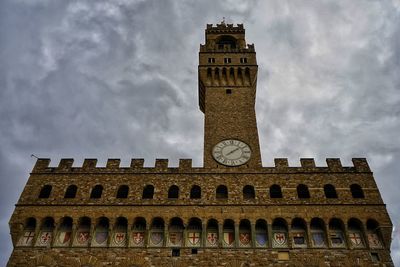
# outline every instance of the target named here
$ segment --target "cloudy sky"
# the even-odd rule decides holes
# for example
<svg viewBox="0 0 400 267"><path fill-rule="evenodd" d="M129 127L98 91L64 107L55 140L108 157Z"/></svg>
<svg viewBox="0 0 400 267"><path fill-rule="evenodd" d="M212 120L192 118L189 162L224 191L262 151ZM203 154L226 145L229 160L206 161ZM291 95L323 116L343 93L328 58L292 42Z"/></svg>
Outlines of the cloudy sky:
<svg viewBox="0 0 400 267"><path fill-rule="evenodd" d="M245 23L247 43L255 43L259 67L257 99L257 117L264 166L273 166L273 158L287 157L292 166L299 165L299 157L314 157L319 166L326 166L325 157L341 157L343 165L352 166L351 157L367 157L394 225L400 228L400 196L399 192L400 150L400 0L286 1L240 1L226 0L186 1L116 0L112 1L22 0L1 0L0 6L0 259L0 265L4 266L11 252L8 221L35 161L31 154L52 159L51 165L56 166L61 158L75 158L74 166L79 166L85 158L99 158L99 165L104 165L107 158L121 158L123 166L128 166L131 158L145 158L145 165L153 166L155 158L168 158L171 165L177 165L178 158L192 158L196 166L202 166L203 126L203 115L198 108L197 73L199 44L204 42L204 30L207 23L219 23L225 16L228 23ZM396 232L392 245L392 258L400 265L400 232Z"/></svg>

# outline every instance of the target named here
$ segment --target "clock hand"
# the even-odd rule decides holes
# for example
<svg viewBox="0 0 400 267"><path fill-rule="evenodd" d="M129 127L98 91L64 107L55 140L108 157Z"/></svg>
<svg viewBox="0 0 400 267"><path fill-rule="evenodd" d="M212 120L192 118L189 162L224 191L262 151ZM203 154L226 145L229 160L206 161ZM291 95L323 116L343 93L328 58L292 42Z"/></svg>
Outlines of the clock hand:
<svg viewBox="0 0 400 267"><path fill-rule="evenodd" d="M237 151L238 150L240 149L238 148L235 149L226 154L226 156L227 156Z"/></svg>

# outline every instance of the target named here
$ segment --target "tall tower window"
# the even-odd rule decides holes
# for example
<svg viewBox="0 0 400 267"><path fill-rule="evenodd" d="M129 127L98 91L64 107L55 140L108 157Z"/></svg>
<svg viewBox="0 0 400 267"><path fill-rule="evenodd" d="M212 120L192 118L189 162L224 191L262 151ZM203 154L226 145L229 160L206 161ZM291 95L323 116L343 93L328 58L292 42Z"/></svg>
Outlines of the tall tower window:
<svg viewBox="0 0 400 267"><path fill-rule="evenodd" d="M360 185L356 184L352 184L350 187L350 188L352 195L353 198L364 198L364 193Z"/></svg>
<svg viewBox="0 0 400 267"><path fill-rule="evenodd" d="M215 58L208 58L208 63L215 63Z"/></svg>
<svg viewBox="0 0 400 267"><path fill-rule="evenodd" d="M121 185L118 189L117 194L117 198L127 198L128 196L129 191L129 187L126 185Z"/></svg>
<svg viewBox="0 0 400 267"><path fill-rule="evenodd" d="M65 193L64 198L74 198L76 197L77 187L76 185L72 185L68 186L68 187Z"/></svg>
<svg viewBox="0 0 400 267"><path fill-rule="evenodd" d="M243 199L254 199L255 197L255 192L254 187L250 185L246 185L243 189Z"/></svg>
<svg viewBox="0 0 400 267"><path fill-rule="evenodd" d="M168 198L171 199L178 199L179 197L179 187L175 185L172 185L169 189L168 194Z"/></svg>
<svg viewBox="0 0 400 267"><path fill-rule="evenodd" d="M50 185L44 185L41 190L39 194L39 198L49 198L50 195L52 190L52 186Z"/></svg>
<svg viewBox="0 0 400 267"><path fill-rule="evenodd" d="M224 63L226 64L231 63L231 58L224 58Z"/></svg>
<svg viewBox="0 0 400 267"><path fill-rule="evenodd" d="M303 184L301 184L297 186L297 190L298 198L303 199L310 198L310 195L309 190L307 186Z"/></svg>
<svg viewBox="0 0 400 267"><path fill-rule="evenodd" d="M146 185L144 189L143 190L142 199L153 199L154 195L154 186L152 185Z"/></svg>
<svg viewBox="0 0 400 267"><path fill-rule="evenodd" d="M101 198L102 192L103 191L103 187L100 185L96 185L92 190L90 197L90 198L95 199Z"/></svg>
<svg viewBox="0 0 400 267"><path fill-rule="evenodd" d="M199 186L195 185L191 188L190 194L190 198L193 199L200 199L201 197L201 188Z"/></svg>
<svg viewBox="0 0 400 267"><path fill-rule="evenodd" d="M228 190L226 186L224 185L220 185L217 187L216 194L216 198L219 199L227 199L228 197Z"/></svg>
<svg viewBox="0 0 400 267"><path fill-rule="evenodd" d="M330 184L326 184L325 186L324 184L324 191L326 198L336 198L338 197L337 194L336 190L334 186Z"/></svg>
<svg viewBox="0 0 400 267"><path fill-rule="evenodd" d="M241 64L246 63L247 63L247 58L240 58L240 63L243 63Z"/></svg>

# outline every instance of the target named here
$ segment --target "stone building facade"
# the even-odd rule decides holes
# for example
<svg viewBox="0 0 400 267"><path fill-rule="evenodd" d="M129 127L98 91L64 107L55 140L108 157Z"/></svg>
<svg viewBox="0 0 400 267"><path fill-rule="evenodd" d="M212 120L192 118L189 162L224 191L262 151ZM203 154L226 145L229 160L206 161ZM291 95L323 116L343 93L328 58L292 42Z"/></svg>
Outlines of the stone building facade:
<svg viewBox="0 0 400 267"><path fill-rule="evenodd" d="M73 166L73 159L62 159L57 167L49 167L50 159L38 159L18 202L9 224L14 249L7 266L230 266L234 267L255 266L393 266L390 254L392 225L367 161L361 158L353 159L353 166L343 167L339 159L326 159L327 166L316 167L313 159L300 159L300 167L289 166L287 159L275 159L275 167L262 167L254 106L256 93L257 65L254 45L246 45L244 25L221 24L206 26L206 44L200 46L199 61L199 108L205 115L204 167L192 167L191 159L181 159L178 167L169 167L167 159L157 159L153 167L143 167L143 159L132 159L130 167L121 167L119 159L109 159L105 167L98 167L96 159L86 159L81 167Z"/></svg>

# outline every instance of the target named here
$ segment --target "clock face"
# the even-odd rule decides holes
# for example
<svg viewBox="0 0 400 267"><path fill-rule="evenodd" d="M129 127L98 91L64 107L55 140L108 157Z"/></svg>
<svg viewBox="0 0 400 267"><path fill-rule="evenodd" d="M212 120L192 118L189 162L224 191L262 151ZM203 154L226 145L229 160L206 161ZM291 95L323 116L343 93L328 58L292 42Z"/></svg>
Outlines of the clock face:
<svg viewBox="0 0 400 267"><path fill-rule="evenodd" d="M245 143L241 141L233 139L228 139L223 141L222 141L215 145L212 151L212 154L215 160L220 163L227 166L238 166L246 163L250 159L251 155L251 150L249 146Z"/></svg>

